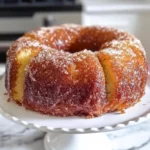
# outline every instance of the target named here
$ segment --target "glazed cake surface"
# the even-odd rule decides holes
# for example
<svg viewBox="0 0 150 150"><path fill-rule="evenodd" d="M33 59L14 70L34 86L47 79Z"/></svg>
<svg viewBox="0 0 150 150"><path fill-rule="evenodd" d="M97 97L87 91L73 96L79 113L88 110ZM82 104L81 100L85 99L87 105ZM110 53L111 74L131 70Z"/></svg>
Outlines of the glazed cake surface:
<svg viewBox="0 0 150 150"><path fill-rule="evenodd" d="M96 26L85 26L69 24L58 26L41 28L27 33L13 43L7 53L6 78L5 84L10 98L18 103L22 104L25 108L42 113L57 116L80 116L93 117L101 115L105 113L118 110L122 111L127 108L136 104L144 94L147 77L147 63L144 49L140 41L132 35L124 31L108 27Z"/></svg>

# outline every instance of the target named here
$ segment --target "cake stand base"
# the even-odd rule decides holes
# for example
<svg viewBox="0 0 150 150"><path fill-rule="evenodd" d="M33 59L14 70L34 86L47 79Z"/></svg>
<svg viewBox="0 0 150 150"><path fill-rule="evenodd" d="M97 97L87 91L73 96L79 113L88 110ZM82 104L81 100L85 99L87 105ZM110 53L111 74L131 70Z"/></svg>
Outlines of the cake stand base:
<svg viewBox="0 0 150 150"><path fill-rule="evenodd" d="M111 142L108 138L104 133L80 134L65 134L49 132L49 133L46 134L44 141L45 150L112 150L111 147Z"/></svg>

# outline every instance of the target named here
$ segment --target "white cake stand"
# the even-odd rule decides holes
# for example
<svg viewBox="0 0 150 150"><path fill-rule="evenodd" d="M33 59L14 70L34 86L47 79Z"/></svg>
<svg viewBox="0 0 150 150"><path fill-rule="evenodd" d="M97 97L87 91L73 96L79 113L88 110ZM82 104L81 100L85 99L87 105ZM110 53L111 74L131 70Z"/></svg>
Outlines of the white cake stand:
<svg viewBox="0 0 150 150"><path fill-rule="evenodd" d="M43 131L47 132L44 142L45 148L47 150L111 150L111 144L109 140L105 135L104 132L116 130L131 126L145 121L150 118L150 76L147 83L145 95L143 97L140 103L135 106L131 108L127 109L125 114L114 113L110 113L103 116L91 119L87 119L76 117L69 117L63 118L59 117L55 117L44 115L24 109L23 107L17 105L13 102L7 102L8 96L3 94L7 92L6 91L4 85L4 75L0 81L0 113L5 117L17 123L24 125L29 128L34 128Z"/></svg>

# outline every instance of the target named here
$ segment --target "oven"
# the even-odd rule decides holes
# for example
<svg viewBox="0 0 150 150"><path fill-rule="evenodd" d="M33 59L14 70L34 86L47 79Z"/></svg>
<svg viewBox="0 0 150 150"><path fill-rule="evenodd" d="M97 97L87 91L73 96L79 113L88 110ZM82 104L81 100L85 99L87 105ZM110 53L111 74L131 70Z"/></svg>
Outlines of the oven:
<svg viewBox="0 0 150 150"><path fill-rule="evenodd" d="M38 28L42 26L48 26L59 25L65 23L75 23L80 24L81 20L82 4L73 0L2 0L4 1L0 1L0 62L5 62L6 54L6 52L11 43L26 32L36 28Z"/></svg>

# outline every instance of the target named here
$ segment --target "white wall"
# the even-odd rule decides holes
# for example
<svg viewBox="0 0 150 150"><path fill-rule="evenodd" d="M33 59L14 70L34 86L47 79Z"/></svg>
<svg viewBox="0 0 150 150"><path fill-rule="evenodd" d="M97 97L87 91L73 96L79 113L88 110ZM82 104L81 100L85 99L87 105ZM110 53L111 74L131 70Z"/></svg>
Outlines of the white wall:
<svg viewBox="0 0 150 150"><path fill-rule="evenodd" d="M132 3L137 3L135 4L140 3L138 4L143 3L150 3L150 1L148 0L77 0L83 2L85 4L95 4L93 5L98 4L111 4L109 3L114 4L123 3L121 4L126 3L127 5L127 3L131 4Z"/></svg>

